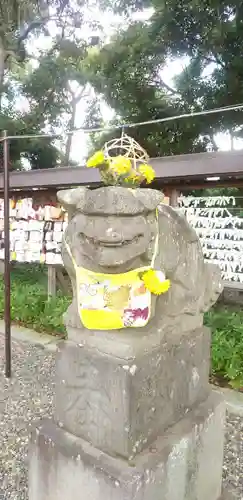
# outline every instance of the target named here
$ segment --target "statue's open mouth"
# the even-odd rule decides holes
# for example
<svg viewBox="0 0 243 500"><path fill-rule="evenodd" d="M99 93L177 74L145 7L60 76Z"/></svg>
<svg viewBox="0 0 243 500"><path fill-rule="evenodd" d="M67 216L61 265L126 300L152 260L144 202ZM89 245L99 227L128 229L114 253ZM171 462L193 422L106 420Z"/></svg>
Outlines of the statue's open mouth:
<svg viewBox="0 0 243 500"><path fill-rule="evenodd" d="M108 247L109 248L120 247L136 243L137 244L143 236L144 235L140 234L131 239L127 240L107 240L92 238L87 236L82 233L80 236L84 241L85 242L94 246Z"/></svg>

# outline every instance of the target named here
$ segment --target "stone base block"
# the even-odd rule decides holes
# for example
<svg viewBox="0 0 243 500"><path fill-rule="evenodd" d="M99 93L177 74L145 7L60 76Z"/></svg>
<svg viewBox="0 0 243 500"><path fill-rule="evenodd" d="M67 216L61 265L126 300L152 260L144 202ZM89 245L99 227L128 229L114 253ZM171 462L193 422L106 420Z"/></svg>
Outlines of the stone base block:
<svg viewBox="0 0 243 500"><path fill-rule="evenodd" d="M199 405L178 423L166 431L163 436L158 438L151 447L136 456L133 462L129 462L120 458L114 458L98 450L82 439L75 437L51 421L44 421L33 430L30 451L29 474L29 500L99 500L220 500L223 453L224 418L225 412L224 404L221 400L219 395L211 394L207 401Z"/></svg>
<svg viewBox="0 0 243 500"><path fill-rule="evenodd" d="M56 378L55 421L62 423L65 430L91 443L96 447L113 456L117 455L130 458L148 447L158 435L162 435L167 428L181 419L194 406L206 399L209 394L209 385L208 381L210 349L210 332L206 327L183 333L168 332L161 339L157 338L157 343L153 343L148 335L142 351L137 343L132 358L123 357L124 353L122 339L116 338L114 354L105 352L106 340L95 348L89 345L93 338L92 334L79 345L73 342L64 342L57 355Z"/></svg>
<svg viewBox="0 0 243 500"><path fill-rule="evenodd" d="M225 490L224 490L220 498L220 500L237 500L235 496L231 493L230 493Z"/></svg>

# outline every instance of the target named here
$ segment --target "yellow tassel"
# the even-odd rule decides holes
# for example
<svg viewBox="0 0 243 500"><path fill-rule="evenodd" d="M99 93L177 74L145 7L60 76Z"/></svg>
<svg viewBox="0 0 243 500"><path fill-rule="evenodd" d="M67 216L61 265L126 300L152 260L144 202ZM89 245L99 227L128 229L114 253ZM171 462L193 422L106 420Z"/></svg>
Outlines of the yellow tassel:
<svg viewBox="0 0 243 500"><path fill-rule="evenodd" d="M142 279L147 290L156 295L159 295L167 292L170 288L171 284L169 279L165 279L165 277L163 273L159 271L150 270L148 271L147 271L142 275Z"/></svg>

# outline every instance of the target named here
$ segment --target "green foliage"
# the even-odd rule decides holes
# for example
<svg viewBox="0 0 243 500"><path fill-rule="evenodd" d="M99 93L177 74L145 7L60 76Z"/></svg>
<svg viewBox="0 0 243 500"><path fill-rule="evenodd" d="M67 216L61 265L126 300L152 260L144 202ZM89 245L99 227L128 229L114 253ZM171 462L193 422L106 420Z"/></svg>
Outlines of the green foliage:
<svg viewBox="0 0 243 500"><path fill-rule="evenodd" d="M82 73L79 69L79 65L85 53L85 44L80 43L76 44L70 41L66 47L65 40L61 40L57 48L51 50L40 59L40 65L34 70L29 72L22 81L24 94L28 99L31 105L33 117L36 123L37 115L41 124L47 123L53 126L62 124L63 117L63 113L68 113L70 109L69 83L74 81L84 86L85 82ZM74 51L71 52L70 44Z"/></svg>
<svg viewBox="0 0 243 500"><path fill-rule="evenodd" d="M43 264L23 264L16 262L12 262L11 275L12 282L19 284L36 285L37 283L40 287L45 289L47 281L47 266Z"/></svg>
<svg viewBox="0 0 243 500"><path fill-rule="evenodd" d="M175 91L170 92L158 73L166 63L166 54L154 50L149 31L142 23L138 23L128 28L127 32L123 32L112 42L97 53L89 56L85 59L84 64L89 80L98 92L104 95L107 103L115 110L117 115L116 121L131 122L137 122L170 117L188 110ZM205 151L208 141L200 137L201 129L199 120L189 127L187 123L171 122L132 129L130 133L148 152L151 157L159 155L185 153L189 150L193 152ZM101 142L110 138L109 134L95 144L95 148ZM119 136L120 132L113 132L112 137Z"/></svg>
<svg viewBox="0 0 243 500"><path fill-rule="evenodd" d="M242 51L243 47L243 2L213 1L155 0L114 0L103 0L103 2L115 11L125 12L129 20L129 26L120 31L116 37L97 54L92 54L85 61L90 80L98 92L102 93L110 106L116 111L119 121L132 122L149 120L236 104L243 103L243 87L242 83L243 69ZM130 130L133 136L146 148L151 156L203 151L217 149L214 138L216 133L228 131L235 137L243 137L243 132L241 112L230 111L159 124ZM165 83L161 73L168 61L180 58L183 64L181 73L175 78L172 89ZM151 17L145 21L135 21L132 12L149 8L153 9ZM190 60L187 64L183 63L185 56Z"/></svg>
<svg viewBox="0 0 243 500"><path fill-rule="evenodd" d="M24 168L20 158L28 160L32 169L51 168L57 166L60 162L62 157L59 151L53 144L51 140L47 138L40 139L18 139L10 140L10 153L9 170L20 170ZM40 132L40 127L38 123L34 126L29 120L29 117L19 115L15 112L14 118L7 110L2 112L0 110L0 130L7 129L8 135L15 136L15 135L34 134ZM0 143L0 167L2 167L3 149L2 143Z"/></svg>
<svg viewBox="0 0 243 500"><path fill-rule="evenodd" d="M86 52L87 43L81 38L80 29L84 23L83 9L88 0L76 0L74 4L69 0L53 0L47 2L27 0L19 3L12 0L6 5L0 0L0 130L7 130L8 135L17 136L57 132L57 127L68 128L69 115L74 116L72 91L68 92L69 83L74 82L85 87L86 81L80 68L80 63ZM61 153L56 146L54 140L38 138L36 139L15 139L10 141L10 169L21 169L25 167L24 159L28 161L31 169L50 168L61 165L70 155ZM37 43L40 35L47 37L50 49L43 49L41 41L37 52ZM16 111L20 103L20 99L24 99L22 111ZM50 21L55 23L55 35L50 27ZM71 148L69 139L68 148L68 154ZM75 36L78 31L79 39Z"/></svg>
<svg viewBox="0 0 243 500"><path fill-rule="evenodd" d="M205 324L212 329L212 374L220 377L224 377L226 381L228 381L233 388L243 388L243 310L233 310L228 308L216 307L205 315Z"/></svg>
<svg viewBox="0 0 243 500"><path fill-rule="evenodd" d="M63 322L63 315L71 302L71 298L58 293L57 296L48 300L46 288L47 282L46 270L44 266L16 266L16 269L13 269L11 283L11 317L12 321L34 329L41 332L44 331L54 335L58 335L65 336L65 328ZM4 311L4 281L0 280L0 317L3 317Z"/></svg>

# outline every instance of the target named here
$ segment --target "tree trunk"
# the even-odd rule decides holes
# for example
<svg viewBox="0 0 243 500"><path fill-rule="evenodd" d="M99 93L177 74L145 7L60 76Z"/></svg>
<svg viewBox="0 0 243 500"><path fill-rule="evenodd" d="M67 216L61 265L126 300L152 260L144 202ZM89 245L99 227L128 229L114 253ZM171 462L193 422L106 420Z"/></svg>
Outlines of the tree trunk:
<svg viewBox="0 0 243 500"><path fill-rule="evenodd" d="M235 150L234 149L234 137L232 133L230 133L230 139L231 147L231 151Z"/></svg>
<svg viewBox="0 0 243 500"><path fill-rule="evenodd" d="M5 51L2 39L0 38L0 110L1 108L1 103L3 91L4 78L5 68Z"/></svg>
<svg viewBox="0 0 243 500"><path fill-rule="evenodd" d="M69 91L72 97L70 107L71 105L71 116L68 125L68 130L74 130L75 126L75 122L76 116L77 106L80 101L85 95L85 88L84 88L77 94L75 94L69 86ZM70 159L71 150L72 144L73 134L69 134L67 138L67 142L66 143L64 159L63 161L65 166L68 166Z"/></svg>
<svg viewBox="0 0 243 500"><path fill-rule="evenodd" d="M73 135L69 134L67 138L66 146L65 149L64 162L65 166L68 166L70 159L71 149L72 145L72 141ZM77 102L75 98L72 101L72 112L70 120L68 125L68 129L69 131L74 129L75 123L76 114Z"/></svg>

